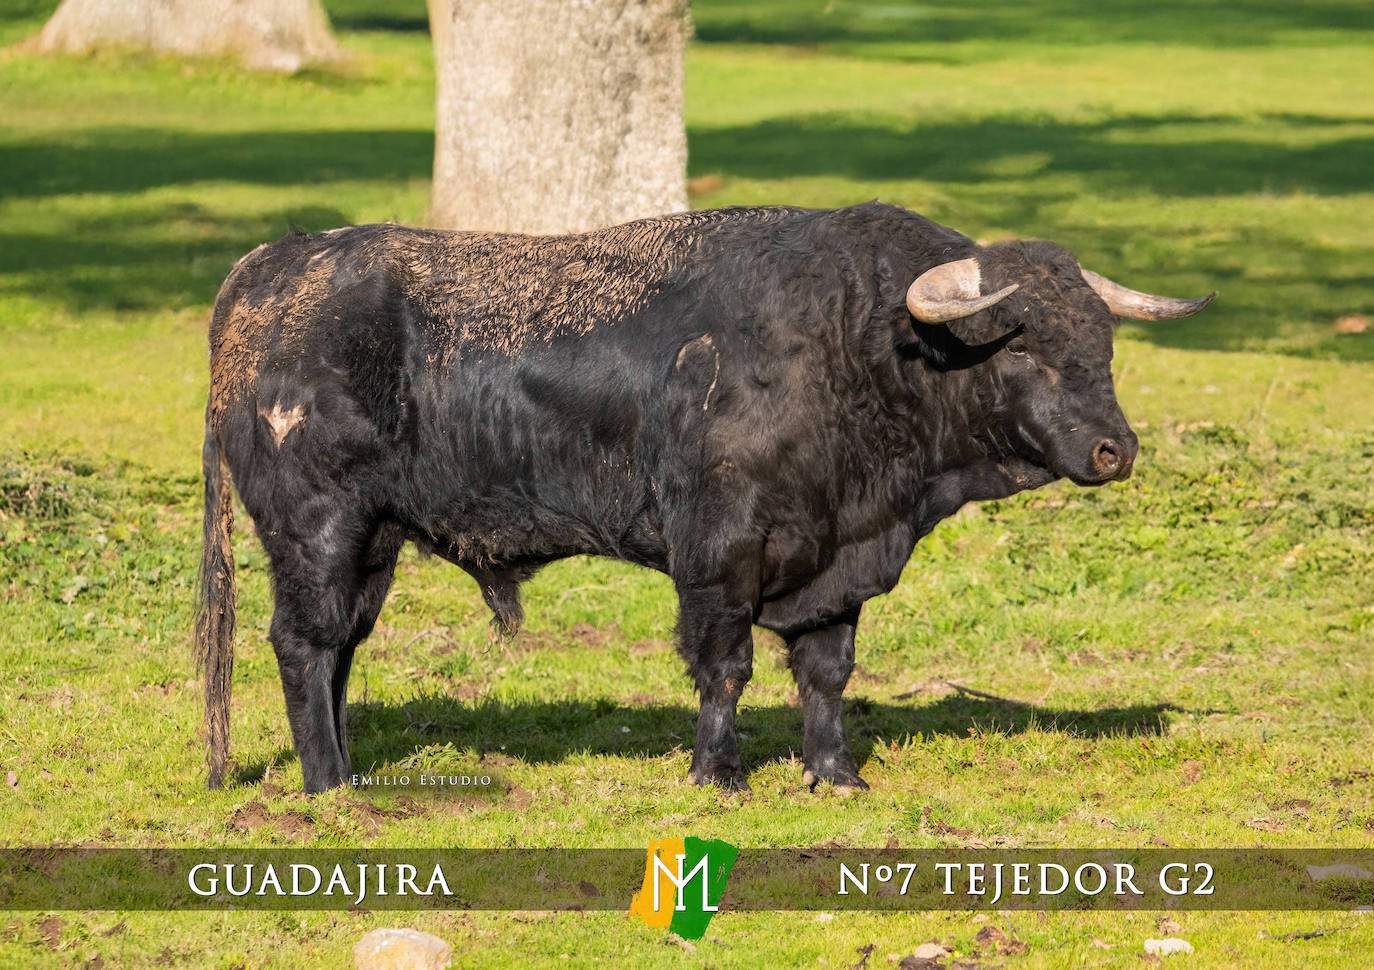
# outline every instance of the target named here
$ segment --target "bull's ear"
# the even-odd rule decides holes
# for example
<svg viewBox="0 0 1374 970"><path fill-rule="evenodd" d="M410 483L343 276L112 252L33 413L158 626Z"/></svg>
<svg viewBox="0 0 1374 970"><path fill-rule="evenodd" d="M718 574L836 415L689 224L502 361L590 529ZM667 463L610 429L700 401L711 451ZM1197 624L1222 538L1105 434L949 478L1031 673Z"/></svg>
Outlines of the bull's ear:
<svg viewBox="0 0 1374 970"><path fill-rule="evenodd" d="M981 295L981 270L976 258L971 257L937 265L918 276L908 289L906 297L907 307L914 318L923 323L938 324L969 316L1000 302L1019 288L1019 284L1012 284L986 296Z"/></svg>
<svg viewBox="0 0 1374 970"><path fill-rule="evenodd" d="M1096 273L1079 267L1084 279L1116 316L1130 319L1152 321L1186 318L1196 314L1208 305L1217 295L1216 291L1201 299L1189 300L1164 297L1130 289Z"/></svg>

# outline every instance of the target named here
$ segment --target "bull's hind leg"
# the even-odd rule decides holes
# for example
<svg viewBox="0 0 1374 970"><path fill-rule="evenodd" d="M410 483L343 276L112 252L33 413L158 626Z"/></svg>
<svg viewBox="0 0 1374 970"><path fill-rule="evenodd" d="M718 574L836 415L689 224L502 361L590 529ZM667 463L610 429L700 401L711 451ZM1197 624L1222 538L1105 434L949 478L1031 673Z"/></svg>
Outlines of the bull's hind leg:
<svg viewBox="0 0 1374 970"><path fill-rule="evenodd" d="M371 540L361 568L362 583L357 604L358 609L357 624L345 649L341 650L336 664L332 685L332 700L336 735L344 763L343 779L347 780L352 774L347 737L346 716L347 684L352 661L357 645L371 633L391 585L399 551L404 542L404 536L400 526L394 523L387 523L378 530Z"/></svg>
<svg viewBox="0 0 1374 970"><path fill-rule="evenodd" d="M804 719L803 764L803 783L810 787L827 780L840 787L863 788L869 787L859 776L842 723L842 695L854 666L854 637L858 614L856 610L838 623L788 639L788 661L799 689Z"/></svg>
<svg viewBox="0 0 1374 970"><path fill-rule="evenodd" d="M728 586L719 585L702 588L679 587L680 612L679 627L680 650L696 683L700 699L700 710L689 780L699 785L719 784L728 789L748 790L739 755L735 726L737 701L752 675L753 646L751 628L753 609L750 603L730 594Z"/></svg>
<svg viewBox="0 0 1374 970"><path fill-rule="evenodd" d="M286 709L307 792L319 792L343 783L351 774L346 731L346 687L355 647L372 630L390 585L403 536L399 528L391 524L368 528L346 520L338 510L308 537L278 533L263 536L273 561L277 600L270 633L282 679ZM300 522L320 521L308 513L300 515Z"/></svg>

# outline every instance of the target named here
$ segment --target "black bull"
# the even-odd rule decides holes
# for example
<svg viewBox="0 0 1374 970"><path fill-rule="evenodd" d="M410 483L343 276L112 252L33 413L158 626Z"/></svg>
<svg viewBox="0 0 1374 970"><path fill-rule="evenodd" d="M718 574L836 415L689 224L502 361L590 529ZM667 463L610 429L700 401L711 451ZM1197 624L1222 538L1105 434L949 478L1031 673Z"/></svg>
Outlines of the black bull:
<svg viewBox="0 0 1374 970"><path fill-rule="evenodd" d="M804 782L863 787L841 723L841 698L854 662L854 634L863 602L893 588L918 539L968 501L1002 498L1065 477L1084 486L1126 477L1138 443L1116 401L1110 371L1114 314L1146 319L1191 315L1208 301L1173 301L1128 290L1080 268L1072 255L1047 242L1010 242L984 247L904 209L874 203L846 209L747 208L682 214L565 238L435 232L381 224L289 237L244 257L222 285L210 327L211 383L203 458L206 500L197 643L205 679L210 785L221 785L226 765L235 604L230 476L270 558L276 600L270 630L306 791L322 791L350 777L344 697L354 650L373 628L407 539L473 575L500 628L512 632L522 620L518 586L545 563L579 553L611 557L666 572L679 593L679 648L701 698L690 779L746 788L734 727L737 700L752 674L751 623L783 636L804 712Z"/></svg>

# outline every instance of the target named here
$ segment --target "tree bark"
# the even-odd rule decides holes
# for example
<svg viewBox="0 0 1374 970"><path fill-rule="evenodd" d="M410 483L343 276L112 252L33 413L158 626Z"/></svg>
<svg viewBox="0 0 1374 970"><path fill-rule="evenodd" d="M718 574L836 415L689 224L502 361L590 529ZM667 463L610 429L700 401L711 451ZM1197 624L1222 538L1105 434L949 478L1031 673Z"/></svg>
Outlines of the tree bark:
<svg viewBox="0 0 1374 970"><path fill-rule="evenodd" d="M146 50L183 56L232 56L254 69L293 72L308 64L339 59L343 55L336 43L319 0L63 0L41 32L26 43L26 49L38 53L84 54L101 47Z"/></svg>
<svg viewBox="0 0 1374 970"><path fill-rule="evenodd" d="M686 208L686 144L682 92L684 51L690 28L687 0L428 0L436 63L436 151L429 223L439 227L542 233L582 231Z"/></svg>

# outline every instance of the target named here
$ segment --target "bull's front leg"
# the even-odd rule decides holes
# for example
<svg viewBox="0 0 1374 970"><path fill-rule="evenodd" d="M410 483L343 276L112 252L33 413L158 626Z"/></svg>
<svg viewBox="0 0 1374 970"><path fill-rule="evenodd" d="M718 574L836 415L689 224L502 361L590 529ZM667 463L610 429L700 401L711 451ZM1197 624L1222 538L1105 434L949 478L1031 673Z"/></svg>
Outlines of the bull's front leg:
<svg viewBox="0 0 1374 970"><path fill-rule="evenodd" d="M737 701L752 675L753 642L751 629L754 605L731 593L730 586L687 587L679 585L679 648L700 695L700 710L689 780L698 785L718 784L729 790L749 790L741 764L735 728Z"/></svg>
<svg viewBox="0 0 1374 970"><path fill-rule="evenodd" d="M859 775L842 723L842 696L855 662L854 636L859 610L855 610L837 623L787 639L788 661L798 686L804 719L803 760L803 783L812 788L822 781L829 781L839 788L869 788Z"/></svg>

